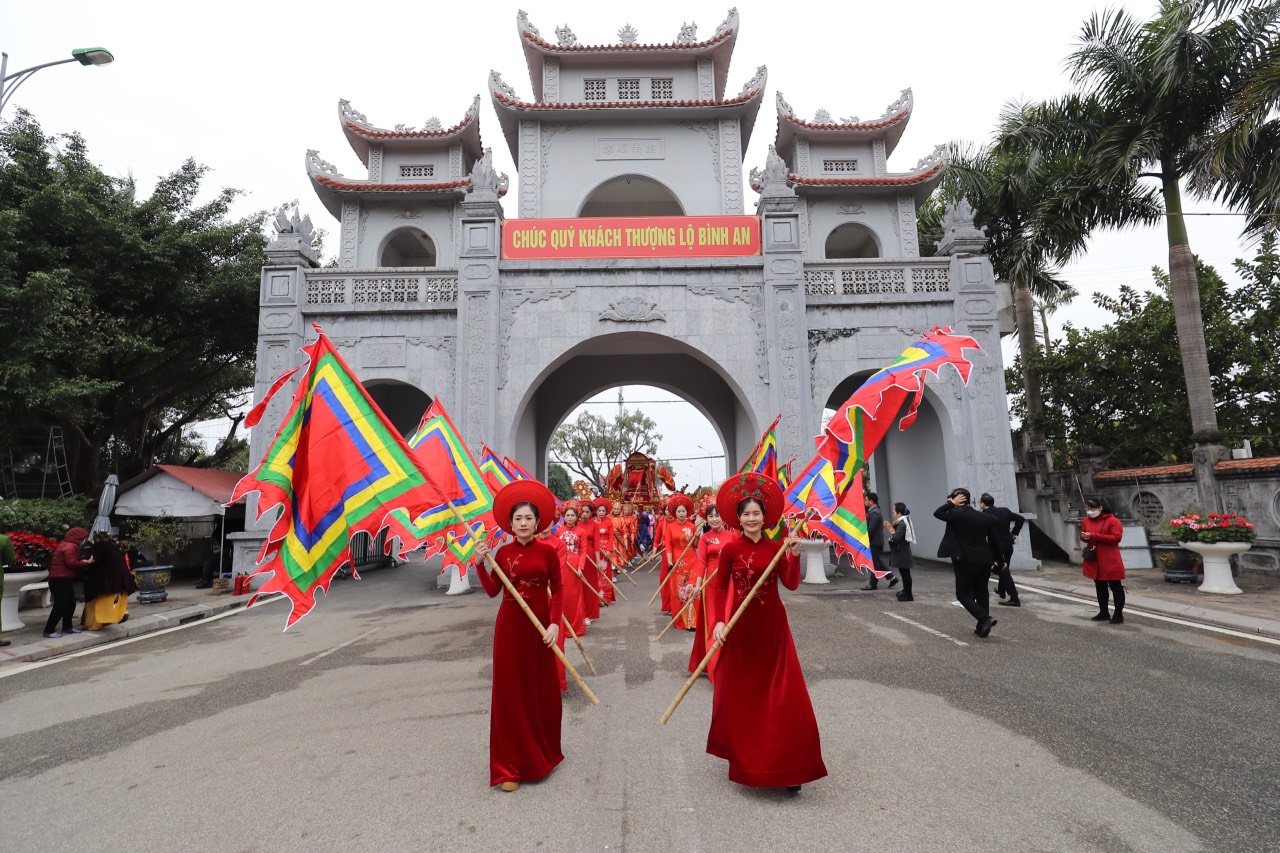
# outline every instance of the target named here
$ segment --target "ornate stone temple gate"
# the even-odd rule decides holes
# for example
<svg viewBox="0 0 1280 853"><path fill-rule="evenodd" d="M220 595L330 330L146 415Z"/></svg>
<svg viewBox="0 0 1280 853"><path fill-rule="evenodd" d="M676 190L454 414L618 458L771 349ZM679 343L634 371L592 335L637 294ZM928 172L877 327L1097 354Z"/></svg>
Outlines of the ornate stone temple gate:
<svg viewBox="0 0 1280 853"><path fill-rule="evenodd" d="M779 92L776 96L776 132L765 163L744 182L743 159L763 100L768 76L761 66L736 94L726 94L727 72L740 21L733 11L708 39L686 26L671 44L642 45L628 26L613 45L581 45L566 26L548 42L521 12L516 26L534 87L525 100L494 71L488 81L489 97L518 170L514 219L505 219L500 201L509 188L481 144L478 96L455 126L379 128L344 101L338 103L341 129L369 174L346 178L312 150L305 161L316 192L340 225L337 268L320 268L310 248L310 223L280 220L263 269L257 381L258 397L296 360L313 322L319 322L401 429L410 430L430 397L441 396L469 443L484 441L542 474L552 431L574 407L602 389L644 383L673 391L693 403L717 429L732 469L779 411L781 452L807 459L825 410L840 405L856 385L933 325L951 325L984 345L967 389L952 372L930 385L917 427L891 437L872 463L872 482L884 500L904 500L918 510L922 554L934 547L942 532L927 512L956 484L1016 502L997 314L999 296L981 236L963 210L950 210L940 257L920 258L915 209L936 186L943 168L940 149L907 172L890 172L887 163L914 110L909 90L876 119L799 117ZM284 413L282 394L252 436L252 453L259 458ZM237 567L251 564L256 533L241 540ZM752 216L746 212L746 191L759 194Z"/></svg>

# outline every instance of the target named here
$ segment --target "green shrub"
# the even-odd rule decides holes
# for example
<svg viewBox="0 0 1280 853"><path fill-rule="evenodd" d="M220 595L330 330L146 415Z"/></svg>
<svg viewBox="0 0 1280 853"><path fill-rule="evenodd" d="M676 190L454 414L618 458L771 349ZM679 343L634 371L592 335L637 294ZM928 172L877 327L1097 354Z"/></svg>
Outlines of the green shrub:
<svg viewBox="0 0 1280 853"><path fill-rule="evenodd" d="M73 496L65 499L24 499L0 500L0 530L27 531L60 540L71 527L90 527L96 514L96 504L90 499L83 496Z"/></svg>

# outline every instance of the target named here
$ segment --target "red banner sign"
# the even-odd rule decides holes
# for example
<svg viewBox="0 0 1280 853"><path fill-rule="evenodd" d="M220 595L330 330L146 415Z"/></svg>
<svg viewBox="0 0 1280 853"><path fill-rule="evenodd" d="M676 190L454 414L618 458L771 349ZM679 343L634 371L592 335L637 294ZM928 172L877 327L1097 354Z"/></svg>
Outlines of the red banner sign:
<svg viewBox="0 0 1280 853"><path fill-rule="evenodd" d="M517 219L503 222L503 260L536 260L614 258L667 258L753 256L761 254L761 229L759 216L629 217L559 219Z"/></svg>

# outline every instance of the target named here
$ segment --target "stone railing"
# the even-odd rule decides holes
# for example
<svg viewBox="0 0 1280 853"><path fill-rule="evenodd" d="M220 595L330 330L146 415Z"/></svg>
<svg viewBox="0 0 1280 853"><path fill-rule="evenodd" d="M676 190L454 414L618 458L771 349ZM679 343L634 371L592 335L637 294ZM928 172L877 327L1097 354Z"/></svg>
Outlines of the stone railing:
<svg viewBox="0 0 1280 853"><path fill-rule="evenodd" d="M326 268L307 271L304 303L311 309L329 306L384 308L398 306L421 309L456 309L458 294L458 274L456 269L432 268L387 268L358 272Z"/></svg>
<svg viewBox="0 0 1280 853"><path fill-rule="evenodd" d="M869 259L805 262L806 294L809 302L822 301L824 296L843 301L848 297L867 297L879 300L886 296L911 297L913 301L951 300L950 257L902 260Z"/></svg>

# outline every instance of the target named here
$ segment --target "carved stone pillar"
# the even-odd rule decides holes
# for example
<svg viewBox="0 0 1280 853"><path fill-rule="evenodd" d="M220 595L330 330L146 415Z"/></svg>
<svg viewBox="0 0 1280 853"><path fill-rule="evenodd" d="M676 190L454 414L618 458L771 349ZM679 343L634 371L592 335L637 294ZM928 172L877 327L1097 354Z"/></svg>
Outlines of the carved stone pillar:
<svg viewBox="0 0 1280 853"><path fill-rule="evenodd" d="M811 440L817 429L809 401L811 397L803 257L798 198L785 181L785 170L779 174L780 159L772 171L767 167L764 177L760 207L762 215L762 251L764 258L764 327L769 376L769 412L765 413L764 427L777 413L785 415L777 431L782 458L794 455L805 458L811 453ZM778 156L770 149L770 160Z"/></svg>
<svg viewBox="0 0 1280 853"><path fill-rule="evenodd" d="M495 193L473 192L460 206L460 228L458 306L458 333L455 400L445 402L464 438L472 446L478 446L482 439L491 442L496 440L497 381L500 293L498 261L500 252L502 213Z"/></svg>

